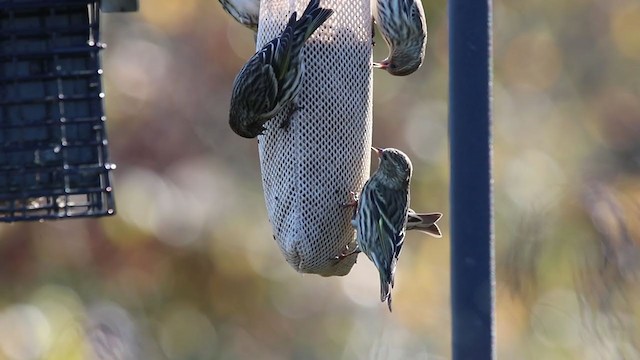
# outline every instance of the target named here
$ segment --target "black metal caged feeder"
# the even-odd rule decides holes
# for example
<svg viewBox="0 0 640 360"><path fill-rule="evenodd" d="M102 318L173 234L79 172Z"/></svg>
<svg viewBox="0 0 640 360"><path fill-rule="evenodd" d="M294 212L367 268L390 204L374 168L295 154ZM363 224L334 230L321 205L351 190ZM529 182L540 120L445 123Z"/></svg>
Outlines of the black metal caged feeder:
<svg viewBox="0 0 640 360"><path fill-rule="evenodd" d="M111 172L115 167L109 160L105 121L99 52L103 48L99 36L99 2L82 0L48 1L6 0L0 2L0 222L103 216L114 214L115 207L111 184Z"/></svg>

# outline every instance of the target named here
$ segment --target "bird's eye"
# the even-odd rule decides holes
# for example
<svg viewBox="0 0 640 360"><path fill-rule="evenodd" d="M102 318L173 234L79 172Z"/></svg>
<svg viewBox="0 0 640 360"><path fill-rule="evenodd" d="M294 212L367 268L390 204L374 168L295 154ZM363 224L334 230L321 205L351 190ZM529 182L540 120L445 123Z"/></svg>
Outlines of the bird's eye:
<svg viewBox="0 0 640 360"><path fill-rule="evenodd" d="M389 64L389 67L392 69L396 69L397 67L398 66L394 63L390 63L392 64Z"/></svg>

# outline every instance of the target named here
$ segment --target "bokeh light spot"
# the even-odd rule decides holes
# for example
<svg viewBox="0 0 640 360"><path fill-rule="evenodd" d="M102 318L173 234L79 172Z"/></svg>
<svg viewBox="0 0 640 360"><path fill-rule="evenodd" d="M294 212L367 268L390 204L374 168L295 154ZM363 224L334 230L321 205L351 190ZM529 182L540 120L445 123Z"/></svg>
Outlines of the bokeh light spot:
<svg viewBox="0 0 640 360"><path fill-rule="evenodd" d="M556 83L562 68L562 54L554 38L546 31L531 31L517 36L509 43L505 56L502 60L502 65L504 72L506 82L522 90L535 91L542 91L546 90Z"/></svg>
<svg viewBox="0 0 640 360"><path fill-rule="evenodd" d="M615 8L611 15L611 35L618 51L625 56L632 59L640 60L640 4L636 2Z"/></svg>
<svg viewBox="0 0 640 360"><path fill-rule="evenodd" d="M17 304L4 309L0 314L0 348L5 355L10 359L15 360L27 360L40 358L43 352L49 347L52 336L50 325L40 309L31 305L21 304Z"/></svg>
<svg viewBox="0 0 640 360"><path fill-rule="evenodd" d="M557 162L547 154L539 151L530 149L516 156L507 164L505 178L503 182L506 192L514 203L523 209L529 209L536 206L551 206L558 202L562 192L565 181L565 177L564 172Z"/></svg>
<svg viewBox="0 0 640 360"><path fill-rule="evenodd" d="M175 305L169 309L161 322L159 338L162 349L166 356L170 359L190 359L209 358L214 352L216 345L216 331L208 318L203 314L191 306L187 305Z"/></svg>
<svg viewBox="0 0 640 360"><path fill-rule="evenodd" d="M181 29L183 25L191 20L198 6L198 0L181 0L179 1L159 1L141 2L140 13L146 21L163 30L169 32L175 32Z"/></svg>

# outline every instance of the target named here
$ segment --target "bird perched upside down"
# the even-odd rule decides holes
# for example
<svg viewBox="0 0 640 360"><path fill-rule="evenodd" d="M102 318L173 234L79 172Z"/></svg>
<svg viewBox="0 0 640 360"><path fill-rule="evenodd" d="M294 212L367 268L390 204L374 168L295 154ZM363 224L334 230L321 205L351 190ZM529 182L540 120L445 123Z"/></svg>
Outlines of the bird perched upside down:
<svg viewBox="0 0 640 360"><path fill-rule="evenodd" d="M390 289L394 284L394 274L399 255L404 241L410 200L409 188L412 172L412 165L408 156L399 150L392 148L383 149L373 148L378 155L380 160L378 169L365 184L357 204L357 211L352 223L356 230L356 238L357 246L354 252L360 251L366 254L379 271L380 279L380 294L382 302L386 301L391 312L391 296Z"/></svg>
<svg viewBox="0 0 640 360"><path fill-rule="evenodd" d="M427 24L421 0L372 0L373 15L383 38L389 47L389 55L384 61L373 63L374 67L383 69L395 76L405 76L414 72L422 65L427 41Z"/></svg>
<svg viewBox="0 0 640 360"><path fill-rule="evenodd" d="M234 81L231 100L229 124L233 131L244 138L253 138L263 133L265 129L264 124L278 113L286 106L290 104L299 92L304 69L302 54L302 49L306 41L317 28L321 25L333 14L333 10L319 7L319 0L311 0L300 18L296 19L297 13L293 12L290 17L288 23L282 33L261 48L242 68Z"/></svg>

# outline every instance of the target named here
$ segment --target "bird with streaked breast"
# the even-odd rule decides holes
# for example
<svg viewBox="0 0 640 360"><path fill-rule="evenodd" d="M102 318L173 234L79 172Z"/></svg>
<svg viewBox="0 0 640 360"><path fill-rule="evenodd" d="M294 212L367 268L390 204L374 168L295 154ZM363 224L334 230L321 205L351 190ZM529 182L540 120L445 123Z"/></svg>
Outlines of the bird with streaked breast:
<svg viewBox="0 0 640 360"><path fill-rule="evenodd" d="M382 36L389 47L389 56L381 62L374 62L373 67L386 70L389 74L397 76L405 76L413 73L422 65L425 53L427 41L427 23L421 0L372 0L371 4L373 12L373 16Z"/></svg>

